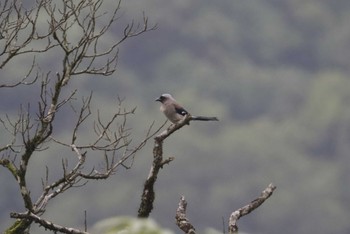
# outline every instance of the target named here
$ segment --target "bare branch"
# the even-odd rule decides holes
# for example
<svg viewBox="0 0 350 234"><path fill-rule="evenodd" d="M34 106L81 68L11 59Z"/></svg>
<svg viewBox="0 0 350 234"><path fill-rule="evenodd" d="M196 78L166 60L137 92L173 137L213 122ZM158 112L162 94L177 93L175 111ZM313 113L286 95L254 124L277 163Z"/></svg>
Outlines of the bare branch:
<svg viewBox="0 0 350 234"><path fill-rule="evenodd" d="M51 137L55 142L63 146L71 148L76 155L78 160L73 169L68 170L67 164L63 161L62 164L62 168L64 172L62 177L51 184L48 184L48 178L45 179L43 193L35 203L34 207L37 212L43 213L48 202L55 197L67 190L73 187L77 187L83 185L89 180L107 179L115 172L118 166L125 166L125 161L131 158L145 145L147 141L155 135L163 126L153 131L153 123L149 128L143 141L137 145L134 149L129 149L130 142L127 138L129 137L128 129L125 128L127 115L128 116L134 112L134 110L129 111L121 110L121 100L119 103L118 109L109 121L105 124L102 120L98 111L98 120L95 124L97 139L91 145L85 145L67 144ZM83 99L83 105L77 115L78 119L74 128L72 135L72 142L79 138L78 134L78 130L91 114L90 101L92 96L90 95L87 99ZM104 167L100 170L94 169L84 173L84 164L88 152L95 152L97 151L103 153L105 158ZM112 134L112 126L120 117L122 120L118 130L118 134ZM124 152L120 159L116 161L116 152L124 148Z"/></svg>
<svg viewBox="0 0 350 234"><path fill-rule="evenodd" d="M34 58L31 66L26 75L19 81L15 83L11 84L0 84L0 88L12 88L16 87L20 85L30 85L34 84L37 80L39 76L37 73L33 80L29 81L28 80L32 72L35 67L35 58Z"/></svg>
<svg viewBox="0 0 350 234"><path fill-rule="evenodd" d="M143 22L139 24L133 22L125 27L119 40L106 44L106 38L118 23L121 0L119 0L112 11L104 11L104 0L63 0L59 1L47 0L37 0L29 10L20 0L5 0L0 3L0 71L16 58L27 58L32 55L32 63L23 76L7 79L0 84L0 88L13 88L23 85L31 85L39 82L38 99L37 103L24 103L20 106L17 120L10 116L0 119L1 126L9 136L9 141L0 146L1 157L0 165L11 172L19 186L26 213L15 213L11 216L21 219L13 224L11 229L22 233L29 228L32 222L36 222L50 230L63 232L60 227L39 217L45 212L48 202L69 189L85 185L88 180L106 179L115 173L118 167L130 168L133 164L135 155L160 129L154 129L152 123L142 141L135 145L131 145L131 130L127 125L127 118L134 113L135 109L127 111L119 105L116 111L109 119L105 120L98 112L92 128L96 135L94 140L88 144L79 144L78 138L81 129L92 116L91 102L93 94L82 100L82 107L76 111L71 103L76 100L76 89L65 96L63 91L73 76L85 74L108 76L112 74L116 69L118 57L118 47L126 40L156 28L148 26L148 20L143 14ZM43 191L36 201L32 198L26 179L28 165L35 152L46 150L52 142L71 149L76 158L70 159L66 158L62 160L62 176L54 181L50 181L48 166L42 180ZM57 113L67 105L71 105L73 112L78 116L72 129L71 142L65 142L52 138L52 134ZM61 70L54 74L50 71L41 71L39 62L35 58L42 57L52 51L61 55ZM102 168L84 169L86 158L89 154L100 155L102 159ZM74 159L73 168L67 163Z"/></svg>
<svg viewBox="0 0 350 234"><path fill-rule="evenodd" d="M5 44L0 52L0 70L11 60L16 56L31 53L43 53L57 46L57 44L53 44L51 40L48 38L48 34L40 35L38 31L38 20L39 14L44 6L49 3L49 1L41 0L37 2L36 6L32 9L26 9L19 0L12 1L6 1L2 9L0 17L1 34ZM30 45L36 41L40 41L41 47L35 47Z"/></svg>
<svg viewBox="0 0 350 234"><path fill-rule="evenodd" d="M163 141L169 136L173 133L181 128L186 125L190 125L189 124L192 119L192 117L191 115L187 115L187 116L176 124L169 125L171 126L156 137L156 140L161 141Z"/></svg>
<svg viewBox="0 0 350 234"><path fill-rule="evenodd" d="M176 223L177 225L184 233L189 234L196 234L195 229L188 219L187 220L186 213L187 203L184 197L185 196L181 196L180 202L176 212Z"/></svg>
<svg viewBox="0 0 350 234"><path fill-rule="evenodd" d="M37 223L45 228L55 232L58 232L70 234L89 234L88 232L82 231L78 229L61 226L53 223L47 220L41 218L33 213L29 212L25 213L11 213L10 216L12 218L28 220L32 221L36 223Z"/></svg>
<svg viewBox="0 0 350 234"><path fill-rule="evenodd" d="M158 176L159 170L166 164L170 163L174 159L173 157L163 160L163 141L169 136L176 131L184 126L189 123L192 117L188 114L185 118L178 123L172 125L167 129L158 135L154 139L155 141L153 151L153 163L148 176L144 184L144 188L141 197L141 201L138 212L138 217L148 217L153 209L153 204L155 197L154 186Z"/></svg>
<svg viewBox="0 0 350 234"><path fill-rule="evenodd" d="M189 124L191 120L194 120L191 115L187 115L187 116L176 124L173 124L167 129L158 135L154 139L155 141L153 151L153 163L148 176L144 184L144 188L141 197L141 201L138 212L138 217L148 217L153 209L153 204L155 197L154 186L158 176L159 171L164 165L169 163L174 160L174 156L167 159L163 160L163 141L173 133L178 130L184 126Z"/></svg>
<svg viewBox="0 0 350 234"><path fill-rule="evenodd" d="M269 184L267 188L264 189L259 197L252 201L247 205L235 211L230 215L229 224L228 230L230 234L238 233L238 229L237 222L240 218L248 214L259 207L261 205L270 197L276 188L273 184Z"/></svg>

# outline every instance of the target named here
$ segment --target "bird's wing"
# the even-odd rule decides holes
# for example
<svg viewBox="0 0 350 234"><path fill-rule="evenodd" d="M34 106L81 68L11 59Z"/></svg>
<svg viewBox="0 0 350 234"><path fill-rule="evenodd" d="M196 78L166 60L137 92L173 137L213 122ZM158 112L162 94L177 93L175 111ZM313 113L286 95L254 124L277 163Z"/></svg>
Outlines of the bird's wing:
<svg viewBox="0 0 350 234"><path fill-rule="evenodd" d="M184 108L178 105L174 105L176 113L177 113L183 116L187 115L188 113Z"/></svg>

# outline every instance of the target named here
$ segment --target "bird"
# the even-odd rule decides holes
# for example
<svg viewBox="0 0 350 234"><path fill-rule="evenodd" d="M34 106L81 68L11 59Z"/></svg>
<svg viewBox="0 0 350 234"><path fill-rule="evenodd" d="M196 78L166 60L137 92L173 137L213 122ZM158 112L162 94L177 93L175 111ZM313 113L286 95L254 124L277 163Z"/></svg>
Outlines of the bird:
<svg viewBox="0 0 350 234"><path fill-rule="evenodd" d="M179 122L180 120L184 119L186 115L189 115L189 112L187 111L178 103L176 101L172 96L172 95L165 93L167 94L162 94L160 97L155 100L161 103L160 110L167 118L169 120L173 123L175 124ZM191 120L204 121L218 121L217 117L196 116L191 116Z"/></svg>

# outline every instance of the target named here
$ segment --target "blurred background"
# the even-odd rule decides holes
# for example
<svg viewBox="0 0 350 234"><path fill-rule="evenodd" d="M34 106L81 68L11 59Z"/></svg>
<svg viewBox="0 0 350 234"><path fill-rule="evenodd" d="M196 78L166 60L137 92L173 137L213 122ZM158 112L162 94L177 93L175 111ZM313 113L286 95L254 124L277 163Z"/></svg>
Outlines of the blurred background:
<svg viewBox="0 0 350 234"><path fill-rule="evenodd" d="M253 200L271 182L277 186L276 193L259 208L238 222L241 231L262 234L350 233L350 185L350 107L350 52L350 1L306 0L250 0L214 1L206 0L149 1L125 0L121 5L123 13L119 26L110 35L110 41L121 37L123 26L133 20L142 22L142 11L149 18L149 24L157 24L157 29L127 41L120 48L118 71L110 77L76 77L66 92L79 88L78 97L94 91L93 107L108 116L118 97L125 98L125 107L138 107L130 122L135 142L141 140L152 121L159 127L166 119L159 111L159 103L153 102L161 93L171 93L191 114L217 116L221 121L208 123L194 122L172 135L164 144L164 157L174 156L175 160L161 170L156 186L155 208L151 216L160 226L181 233L175 224L175 212L181 195L185 196L188 203L187 215L200 234L209 228L221 231L227 223L231 212ZM62 225L83 227L85 209L89 226L100 220L114 216L137 215L143 183L151 166L153 141L150 141L136 157L131 170L120 169L110 180L90 182L86 186L71 190L49 203L44 217ZM35 155L30 163L29 186L34 198L41 190L41 178L45 177L45 164L49 169L52 180L61 175L61 158L72 154L54 146ZM24 211L17 185L9 172L0 168L0 232L13 221L8 217L11 211ZM26 86L15 90L7 89L0 93L0 114L17 115L20 103L34 102L33 111L39 97L38 87ZM69 138L71 121L63 112L58 115L57 130L53 135L59 139ZM56 72L61 64L57 54L47 54L41 66ZM2 77L16 77L20 68L29 62L24 59L0 72ZM33 225L32 233L46 233L43 229ZM116 5L114 1L108 0L105 7ZM1 141L6 142L3 135Z"/></svg>

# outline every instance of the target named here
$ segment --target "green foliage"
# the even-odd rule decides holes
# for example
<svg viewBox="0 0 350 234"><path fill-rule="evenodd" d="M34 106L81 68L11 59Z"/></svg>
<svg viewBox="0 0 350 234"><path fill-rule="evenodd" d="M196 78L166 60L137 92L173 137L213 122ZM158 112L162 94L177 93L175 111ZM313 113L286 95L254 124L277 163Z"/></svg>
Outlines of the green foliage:
<svg viewBox="0 0 350 234"><path fill-rule="evenodd" d="M168 230L162 229L151 219L141 219L130 217L114 217L98 222L94 227L93 233L106 234L172 234L172 232Z"/></svg>

